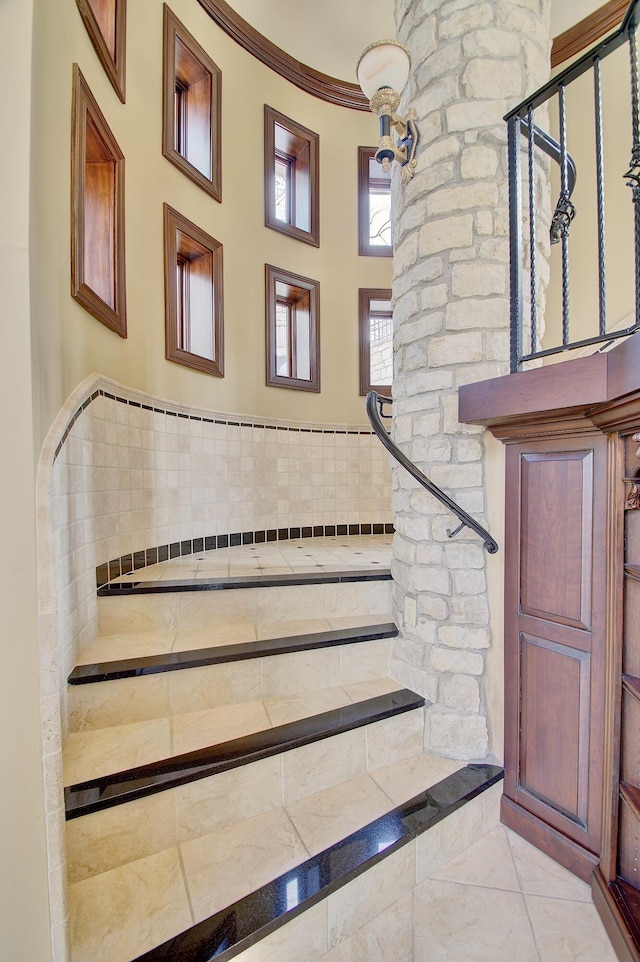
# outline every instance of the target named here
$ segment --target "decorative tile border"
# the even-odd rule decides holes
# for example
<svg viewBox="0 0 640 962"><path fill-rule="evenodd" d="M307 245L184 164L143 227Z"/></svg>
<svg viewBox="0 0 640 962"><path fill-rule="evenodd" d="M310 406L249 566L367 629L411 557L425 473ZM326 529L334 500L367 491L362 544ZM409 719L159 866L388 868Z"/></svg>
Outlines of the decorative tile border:
<svg viewBox="0 0 640 962"><path fill-rule="evenodd" d="M189 414L179 411L160 407L121 397L102 389L98 389L92 393L74 413L67 424L60 441L55 449L53 461L56 461L71 430L78 418L95 399L101 396L128 406L168 416L197 422L224 425L232 427L246 427L260 429L298 433L346 435L362 435L371 436L374 432L366 428L359 429L353 428L316 428L291 425L274 424L248 419L243 420L234 415L227 418L212 418L201 415Z"/></svg>
<svg viewBox="0 0 640 962"><path fill-rule="evenodd" d="M96 586L99 588L114 579L145 567L176 558L207 551L243 545L262 544L304 538L322 537L393 534L395 529L392 523L357 523L353 524L321 525L273 529L210 536L180 541L141 550L113 559L96 567Z"/></svg>

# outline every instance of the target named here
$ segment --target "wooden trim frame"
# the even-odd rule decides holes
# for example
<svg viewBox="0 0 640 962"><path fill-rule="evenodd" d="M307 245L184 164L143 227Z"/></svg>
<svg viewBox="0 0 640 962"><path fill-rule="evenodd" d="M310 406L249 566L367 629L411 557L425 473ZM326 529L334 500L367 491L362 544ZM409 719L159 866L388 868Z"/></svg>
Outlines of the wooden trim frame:
<svg viewBox="0 0 640 962"><path fill-rule="evenodd" d="M76 0L76 4L98 57L113 87L122 103L126 103L126 0Z"/></svg>
<svg viewBox="0 0 640 962"><path fill-rule="evenodd" d="M217 377L224 377L223 304L223 250L219 242L165 203L164 210L165 321L166 359Z"/></svg>
<svg viewBox="0 0 640 962"><path fill-rule="evenodd" d="M375 157L376 147L360 147L358 149L358 253L362 256L376 256L389 257L393 256L393 245L382 244L378 245L372 244L370 238L370 198L371 188L370 161Z"/></svg>
<svg viewBox="0 0 640 962"><path fill-rule="evenodd" d="M222 76L221 71L207 53L165 3L163 7L164 17L163 88L163 155L187 176L217 201L222 201L221 168L221 94ZM180 102L180 117L176 117Z"/></svg>
<svg viewBox="0 0 640 962"><path fill-rule="evenodd" d="M619 26L629 4L629 0L609 0L605 4L567 30L557 36L552 42L551 55L551 65L552 69L594 44L602 37Z"/></svg>
<svg viewBox="0 0 640 962"><path fill-rule="evenodd" d="M265 265L266 301L265 313L266 317L266 385L271 386L320 393L320 286L319 282L267 264ZM308 323L308 336L305 340L308 346L309 379L284 375L278 372L277 353L277 329L276 316L278 301L285 302L295 318L296 309L301 308ZM290 343L289 352L297 350L296 345ZM295 362L288 367L295 369Z"/></svg>
<svg viewBox="0 0 640 962"><path fill-rule="evenodd" d="M320 247L319 230L319 135L265 104L264 111L265 130L264 135L265 154L264 158L265 226L316 247ZM288 161L290 168L289 183L291 194L287 204L287 220L276 217L276 186L275 169L276 159Z"/></svg>
<svg viewBox="0 0 640 962"><path fill-rule="evenodd" d="M369 111L369 103L358 85L329 76L301 63L274 44L256 30L223 0L197 0L218 26L222 29L236 42L265 65L304 91L324 101L340 106L363 111Z"/></svg>
<svg viewBox="0 0 640 962"><path fill-rule="evenodd" d="M371 384L370 320L371 314L370 304L374 300L387 300L391 301L392 293L391 289L359 289L359 390L360 396L365 396L371 389L384 396L391 397L391 385Z"/></svg>
<svg viewBox="0 0 640 962"><path fill-rule="evenodd" d="M73 64L71 177L71 295L91 314L123 338L127 336L126 319L124 224L124 158L78 66Z"/></svg>

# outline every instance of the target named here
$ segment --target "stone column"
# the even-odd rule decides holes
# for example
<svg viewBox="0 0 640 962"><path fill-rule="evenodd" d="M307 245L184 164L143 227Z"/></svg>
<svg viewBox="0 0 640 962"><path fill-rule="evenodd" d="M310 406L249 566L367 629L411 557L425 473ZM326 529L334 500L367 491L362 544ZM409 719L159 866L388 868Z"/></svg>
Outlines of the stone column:
<svg viewBox="0 0 640 962"><path fill-rule="evenodd" d="M396 0L398 39L410 48L414 67L400 107L414 106L421 138L414 180L403 186L397 173L393 176L394 234L394 439L423 472L486 525L486 454L483 429L458 423L458 388L463 384L508 373L509 342L508 249L508 193L505 113L549 78L549 0ZM492 642L485 566L502 566L502 554L488 559L478 537L466 529L451 540L446 529L456 527L457 521L398 466L394 472L394 615L402 633L394 648L393 671L399 680L424 694L428 702L425 749L458 758L483 758L488 752L485 676L487 651ZM416 602L415 626L411 609Z"/></svg>

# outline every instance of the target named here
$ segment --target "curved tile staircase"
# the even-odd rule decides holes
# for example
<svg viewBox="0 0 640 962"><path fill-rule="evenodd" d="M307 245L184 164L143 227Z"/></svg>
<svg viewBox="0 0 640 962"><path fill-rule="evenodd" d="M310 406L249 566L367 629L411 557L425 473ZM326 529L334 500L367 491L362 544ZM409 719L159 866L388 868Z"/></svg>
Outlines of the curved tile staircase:
<svg viewBox="0 0 640 962"><path fill-rule="evenodd" d="M362 958L412 959L411 888L496 824L499 769L428 756L423 753L424 699L389 678L389 662L396 629L390 618L389 539L368 537L288 544L289 570L269 566L269 546L229 549L236 568L222 567L220 551L158 565L99 589L99 634L69 677L68 701L71 732L64 747L72 962L203 962L242 955L244 962ZM385 950L379 948L394 927L398 933Z"/></svg>

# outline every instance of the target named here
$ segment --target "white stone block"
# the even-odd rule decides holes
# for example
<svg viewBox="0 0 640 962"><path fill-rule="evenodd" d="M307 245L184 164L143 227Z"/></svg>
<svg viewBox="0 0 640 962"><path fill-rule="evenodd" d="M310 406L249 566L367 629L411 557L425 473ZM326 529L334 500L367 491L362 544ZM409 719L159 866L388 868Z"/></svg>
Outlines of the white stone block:
<svg viewBox="0 0 640 962"><path fill-rule="evenodd" d="M449 606L444 598L431 595L420 595L418 599L418 612L419 616L423 615L434 620L442 622L446 621L449 615Z"/></svg>
<svg viewBox="0 0 640 962"><path fill-rule="evenodd" d="M483 356L482 337L479 332L470 332L465 334L450 334L439 337L434 337L429 341L428 349L429 367L435 367L450 366L463 363L469 363L481 361Z"/></svg>
<svg viewBox="0 0 640 962"><path fill-rule="evenodd" d="M487 26L493 22L493 7L491 3L477 3L472 6L459 11L446 18L442 18L438 26L438 34L441 39L447 39L459 36L463 36L478 28Z"/></svg>
<svg viewBox="0 0 640 962"><path fill-rule="evenodd" d="M481 443L472 439L461 439L456 442L456 447L457 457L460 462L467 462L480 460L483 455L483 447Z"/></svg>
<svg viewBox="0 0 640 962"><path fill-rule="evenodd" d="M508 318L508 304L505 298L494 297L478 299L472 298L456 301L450 301L446 308L446 329L451 330L464 330L476 328L499 328Z"/></svg>
<svg viewBox="0 0 640 962"><path fill-rule="evenodd" d="M500 123L506 112L507 104L506 100L476 100L471 102L464 101L456 103L448 107L446 111L446 125L449 133L476 128L482 128Z"/></svg>
<svg viewBox="0 0 640 962"><path fill-rule="evenodd" d="M429 722L425 730L425 749L453 757L469 759L474 758L481 759L486 756L488 747L488 738L486 718L477 714L467 714L451 710L447 711L432 709L428 714Z"/></svg>
<svg viewBox="0 0 640 962"><path fill-rule="evenodd" d="M452 446L450 441L445 438L434 438L427 440L418 440L413 442L412 449L412 460L419 466L425 464L429 466L435 462L447 462L451 461Z"/></svg>
<svg viewBox="0 0 640 962"><path fill-rule="evenodd" d="M488 628L475 628L466 626L448 625L443 625L438 628L438 638L439 642L451 648L462 649L483 650L490 646L490 634Z"/></svg>
<svg viewBox="0 0 640 962"><path fill-rule="evenodd" d="M402 322L402 324L397 326L394 332L394 344L396 348L407 345L417 343L424 347L426 337L431 334L441 331L443 327L444 313L440 311L420 315L414 320Z"/></svg>
<svg viewBox="0 0 640 962"><path fill-rule="evenodd" d="M471 60L466 66L463 76L463 84L465 95L470 98L486 99L516 97L523 88L523 74L521 64L516 60L501 60L484 58Z"/></svg>
<svg viewBox="0 0 640 962"><path fill-rule="evenodd" d="M454 673L460 673L479 676L483 674L484 668L484 659L481 654L473 652L448 648L433 647L431 651L431 657L430 661L432 669L436 671Z"/></svg>
<svg viewBox="0 0 640 962"><path fill-rule="evenodd" d="M452 542L445 548L447 566L451 569L484 569L485 565L485 552L481 545L464 542Z"/></svg>
<svg viewBox="0 0 640 962"><path fill-rule="evenodd" d="M491 211L487 210L481 210L476 212L475 217L475 230L478 235L489 236L493 233L493 216Z"/></svg>
<svg viewBox="0 0 640 962"><path fill-rule="evenodd" d="M433 257L417 264L399 276L395 282L394 289L394 296L397 299L414 288L421 288L429 282L441 276L444 270L444 266L441 258Z"/></svg>
<svg viewBox="0 0 640 962"><path fill-rule="evenodd" d="M466 57L470 59L474 57L519 57L521 50L520 37L512 32L492 27L468 33L463 39L463 50Z"/></svg>
<svg viewBox="0 0 640 962"><path fill-rule="evenodd" d="M473 571L458 571L454 573L454 583L455 589L459 594L466 595L477 595L486 590L486 579L484 571L478 570Z"/></svg>
<svg viewBox="0 0 640 962"><path fill-rule="evenodd" d="M498 294L505 294L507 286L507 267L502 265L481 263L464 263L454 265L452 272L452 294L462 297L487 296Z"/></svg>
<svg viewBox="0 0 640 962"><path fill-rule="evenodd" d="M411 573L411 583L413 588L417 591L425 591L432 592L443 595L448 595L451 589L450 578L448 570L440 567L435 567L431 568L418 565L413 565Z"/></svg>
<svg viewBox="0 0 640 962"><path fill-rule="evenodd" d="M457 464L443 465L434 465L432 472L432 480L439 486L447 488L468 488L481 487L483 480L483 465L479 463L469 463L461 465Z"/></svg>
<svg viewBox="0 0 640 962"><path fill-rule="evenodd" d="M483 626L487 626L489 622L489 611L487 599L481 596L468 596L464 597L458 596L451 599L451 622L454 624L462 624Z"/></svg>
<svg viewBox="0 0 640 962"><path fill-rule="evenodd" d="M494 207L498 201L498 190L495 184L486 182L465 184L433 191L427 198L427 213L429 217L433 217L452 212L468 210L479 207Z"/></svg>
<svg viewBox="0 0 640 962"><path fill-rule="evenodd" d="M478 682L475 678L462 674L455 674L448 682L445 686L444 693L444 702L447 707L463 711L478 712L480 707L480 690Z"/></svg>
<svg viewBox="0 0 640 962"><path fill-rule="evenodd" d="M421 306L424 311L428 311L446 305L448 298L448 288L446 284L433 284L426 287L421 294Z"/></svg>
<svg viewBox="0 0 640 962"><path fill-rule="evenodd" d="M460 136L452 135L436 142L423 151L423 161L426 166L431 166L443 160L449 160L458 157L460 150Z"/></svg>
<svg viewBox="0 0 640 962"><path fill-rule="evenodd" d="M476 145L465 148L461 155L461 175L464 179L489 178L494 176L498 167L498 157L496 151L492 148L481 145Z"/></svg>
<svg viewBox="0 0 640 962"><path fill-rule="evenodd" d="M454 380L452 371L444 370L442 371L429 371L411 375L406 380L408 394L412 396L422 394L433 391L440 391L448 388L452 386ZM457 394L456 396L456 406L457 404Z"/></svg>
<svg viewBox="0 0 640 962"><path fill-rule="evenodd" d="M428 220L420 230L419 251L421 256L430 256L437 253L459 247L469 247L473 242L473 214L467 214L461 216L451 217L435 220Z"/></svg>
<svg viewBox="0 0 640 962"><path fill-rule="evenodd" d="M431 543L418 543L416 553L416 559L418 563L426 565L443 565L443 548L439 545Z"/></svg>

